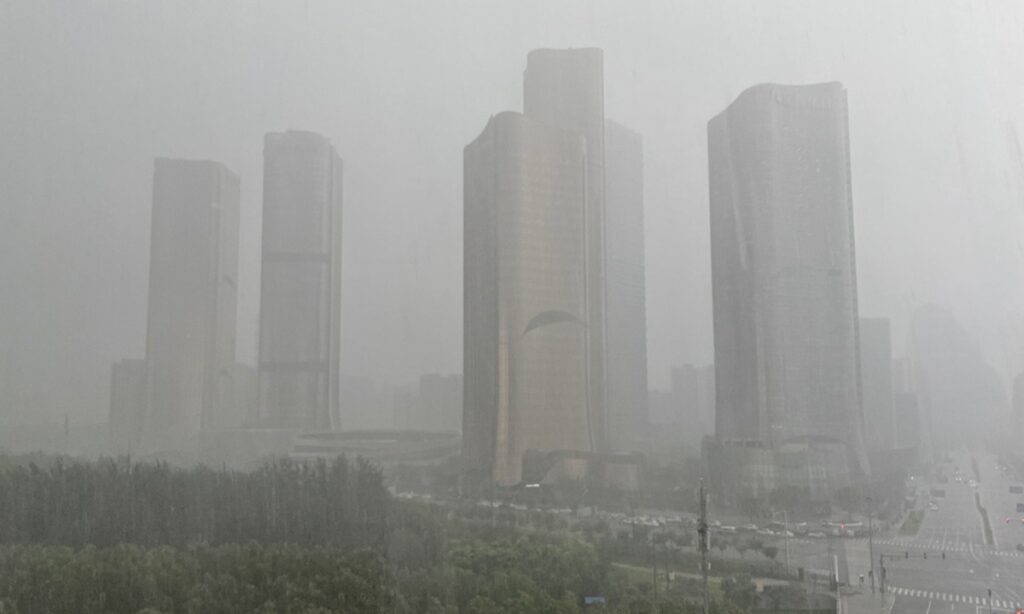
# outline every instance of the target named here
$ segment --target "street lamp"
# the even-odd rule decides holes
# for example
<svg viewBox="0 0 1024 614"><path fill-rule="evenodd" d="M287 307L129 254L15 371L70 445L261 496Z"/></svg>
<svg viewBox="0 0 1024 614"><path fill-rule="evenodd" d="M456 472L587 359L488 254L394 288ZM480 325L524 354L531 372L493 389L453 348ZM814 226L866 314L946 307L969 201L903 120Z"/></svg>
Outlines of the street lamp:
<svg viewBox="0 0 1024 614"><path fill-rule="evenodd" d="M875 591L874 567L873 542L873 536L872 515L873 499L869 495L866 499L868 510L868 520L869 542L869 576L872 593L876 592Z"/></svg>

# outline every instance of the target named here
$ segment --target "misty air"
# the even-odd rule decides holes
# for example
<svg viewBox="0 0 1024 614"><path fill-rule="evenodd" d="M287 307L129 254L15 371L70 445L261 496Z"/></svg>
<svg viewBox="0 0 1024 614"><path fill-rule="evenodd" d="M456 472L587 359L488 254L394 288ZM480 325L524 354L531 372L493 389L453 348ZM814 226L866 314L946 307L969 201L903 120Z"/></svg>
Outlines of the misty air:
<svg viewBox="0 0 1024 614"><path fill-rule="evenodd" d="M437 1L0 0L0 614L797 614L1024 614L1024 4L1010 0Z"/></svg>

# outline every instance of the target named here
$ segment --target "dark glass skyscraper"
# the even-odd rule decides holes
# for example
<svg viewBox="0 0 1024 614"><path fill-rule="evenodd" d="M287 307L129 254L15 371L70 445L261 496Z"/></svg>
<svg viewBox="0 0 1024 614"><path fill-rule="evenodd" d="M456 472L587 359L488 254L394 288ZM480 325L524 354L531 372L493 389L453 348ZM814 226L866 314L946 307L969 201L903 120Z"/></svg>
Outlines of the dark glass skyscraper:
<svg viewBox="0 0 1024 614"><path fill-rule="evenodd" d="M290 131L266 135L264 147L263 231L258 370L258 422L260 426L311 430L338 429L341 423L338 410L340 319L342 181L342 161L326 138L310 132Z"/></svg>
<svg viewBox="0 0 1024 614"><path fill-rule="evenodd" d="M804 86L760 85L748 89L708 124L716 389L716 434L720 444L767 451L758 453L758 464L781 450L788 456L769 462L770 470L747 472L743 489L757 491L809 480L813 492L830 491L868 469L863 437L859 390L858 317L846 93L839 83Z"/></svg>

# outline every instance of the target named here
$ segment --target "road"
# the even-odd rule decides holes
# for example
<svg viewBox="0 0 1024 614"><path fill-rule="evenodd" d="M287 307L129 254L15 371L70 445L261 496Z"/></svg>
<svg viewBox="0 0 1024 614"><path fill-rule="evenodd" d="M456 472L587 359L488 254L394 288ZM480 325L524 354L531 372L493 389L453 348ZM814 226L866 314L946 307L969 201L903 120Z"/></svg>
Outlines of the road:
<svg viewBox="0 0 1024 614"><path fill-rule="evenodd" d="M889 601L871 597L869 580L865 579L861 603L878 604L856 610L886 614L922 613L926 614L951 613L988 614L990 605L993 613L1013 613L1016 607L1024 607L1024 553L1016 550L1016 543L1024 543L1024 528L1015 505L1024 501L1024 496L1009 493L1013 479L997 470L995 456L981 450L973 452L982 478L975 487L968 482L974 477L970 453L965 450L953 455L944 472L951 477L955 466L966 476L963 483L950 479L948 483L923 485L921 500L927 500L930 487L945 489L945 497L935 500L939 509L926 511L920 530L914 537L899 536L894 533L878 535L874 541L874 559L877 565L879 555L884 555ZM867 539L798 539L790 539L792 567L822 568L831 553L837 556L840 581L858 587L860 574L867 575L869 558ZM975 503L975 490L990 513L995 544L987 544L981 517Z"/></svg>
<svg viewBox="0 0 1024 614"><path fill-rule="evenodd" d="M1024 541L1024 529L1020 523L998 526L993 512L993 528L996 538L996 545L986 545L981 517L975 505L975 488L966 482L950 480L948 484L934 484L947 492L945 498L937 499L939 510L927 512L918 535L914 537L883 536L876 541L875 555L886 554L887 581L895 598L892 613L926 612L989 612L989 592L991 588L991 611L1010 612L1024 604L1024 554L1013 549L1018 541ZM1007 505L1010 479L996 471L996 459L986 452L978 451L974 453L982 478L977 487L983 504L991 510ZM945 474L952 475L952 465L958 466L968 478L973 477L970 453L963 451L955 455Z"/></svg>

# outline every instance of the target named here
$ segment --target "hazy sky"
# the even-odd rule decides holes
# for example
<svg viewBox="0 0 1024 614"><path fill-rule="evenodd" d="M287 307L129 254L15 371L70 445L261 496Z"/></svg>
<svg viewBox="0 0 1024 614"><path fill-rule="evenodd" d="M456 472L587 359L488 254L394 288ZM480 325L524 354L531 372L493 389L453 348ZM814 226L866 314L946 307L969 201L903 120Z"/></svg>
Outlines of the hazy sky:
<svg viewBox="0 0 1024 614"><path fill-rule="evenodd" d="M155 155L222 160L242 177L242 216L238 351L243 362L255 360L263 133L296 127L328 135L345 161L343 351L344 372L400 383L426 372L461 372L461 150L497 111L521 108L521 81L527 51L539 47L600 46L605 50L607 113L645 136L648 310L651 384L664 387L670 365L712 361L705 122L754 83L842 81L848 87L861 314L891 316L900 352L910 310L929 301L949 307L979 341L1004 376L1024 367L1024 173L1014 140L1024 141L1024 4L1014 0L940 2L932 0L630 2L622 1L345 0L132 2L0 0L0 420L39 421L70 413L74 420L100 420L106 415L110 363L122 357L141 357L144 350L152 164Z"/></svg>

